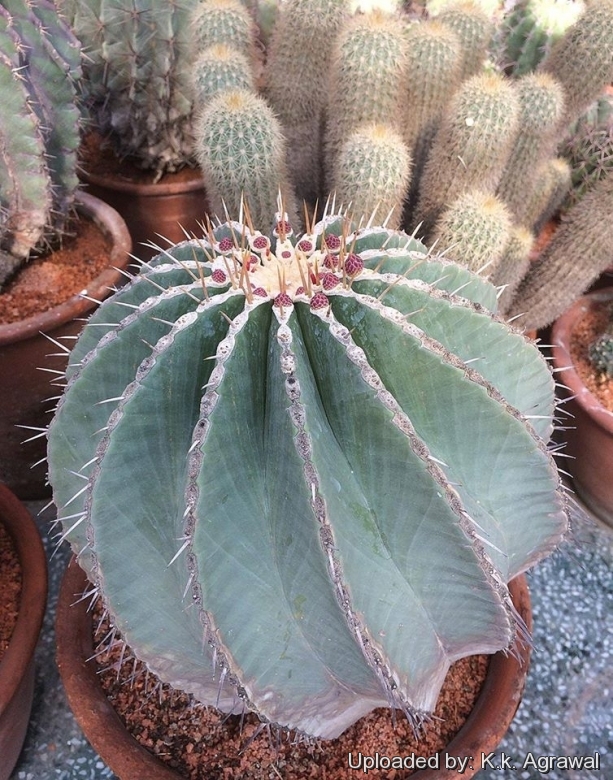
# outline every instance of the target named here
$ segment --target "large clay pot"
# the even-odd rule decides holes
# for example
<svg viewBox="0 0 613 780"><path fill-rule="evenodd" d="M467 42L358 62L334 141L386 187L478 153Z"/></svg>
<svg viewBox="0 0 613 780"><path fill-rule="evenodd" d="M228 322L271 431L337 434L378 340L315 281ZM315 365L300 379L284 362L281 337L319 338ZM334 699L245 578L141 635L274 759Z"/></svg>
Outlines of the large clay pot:
<svg viewBox="0 0 613 780"><path fill-rule="evenodd" d="M46 557L38 530L28 511L7 487L0 483L0 522L8 532L14 543L22 571L22 587L18 617L7 649L0 663L0 780L7 780L15 765L24 742L33 701L35 668L34 663L34 653L40 632L46 605L47 593L47 570Z"/></svg>
<svg viewBox="0 0 613 780"><path fill-rule="evenodd" d="M145 244L152 242L166 249L170 243L178 243L186 239L186 231L190 234L202 235L203 231L201 227L206 217L207 207L204 183L200 171L195 169L185 169L176 174L165 174L163 181L155 182L141 182L98 173L80 173L88 191L111 205L125 220L132 238L135 255L142 260L148 260L158 252Z"/></svg>
<svg viewBox="0 0 613 780"><path fill-rule="evenodd" d="M573 332L581 318L592 307L613 301L613 287L592 292L578 299L552 326L552 351L557 380L562 386L560 393L565 400L564 409L572 415L565 419L565 429L562 433L566 446L563 453L570 455L565 460L564 468L571 474L574 488L579 497L590 510L604 521L613 526L613 413L604 407L585 385L572 362L570 347Z"/></svg>
<svg viewBox="0 0 613 780"><path fill-rule="evenodd" d="M58 666L71 708L90 743L117 776L122 780L183 780L183 776L163 763L138 743L126 729L105 695L93 663L86 661L94 656L92 615L86 601L77 599L87 586L87 578L73 558L62 581L56 620ZM455 757L474 757L473 769L460 774L453 770L420 770L411 775L411 780L464 780L471 777L480 769L479 758L483 751L486 755L496 749L510 725L521 699L527 675L530 651L526 644L519 646L517 655L498 653L492 656L481 693L471 714L460 731L447 747L447 752ZM532 626L529 594L525 578L521 575L509 585L516 608L530 630Z"/></svg>
<svg viewBox="0 0 613 780"><path fill-rule="evenodd" d="M42 370L46 368L60 372L65 371L67 356L49 356L60 351L44 334L68 346L72 344L70 337L78 334L83 329L83 321L95 308L95 302L75 294L67 301L41 314L10 324L0 324L0 397L2 401L2 412L0 416L0 478L20 499L33 500L51 495L46 483L46 438L42 436L24 444L24 440L37 433L17 426L43 429L48 425L55 402L49 398L60 393L50 383L54 375ZM120 285L125 279L119 269L125 269L130 262L131 240L125 223L118 213L105 203L87 193L78 193L77 198L77 212L91 218L113 242L108 261L108 268L89 285L86 292L89 298L101 300L108 296L113 286Z"/></svg>

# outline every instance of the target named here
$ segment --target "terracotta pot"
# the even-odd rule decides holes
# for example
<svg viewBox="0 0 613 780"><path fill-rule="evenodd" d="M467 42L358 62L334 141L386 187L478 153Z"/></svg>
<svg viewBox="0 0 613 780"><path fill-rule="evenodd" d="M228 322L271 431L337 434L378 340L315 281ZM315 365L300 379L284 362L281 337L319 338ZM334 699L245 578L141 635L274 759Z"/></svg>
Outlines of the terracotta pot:
<svg viewBox="0 0 613 780"><path fill-rule="evenodd" d="M54 375L39 369L43 367L62 372L66 369L67 356L48 357L59 351L42 333L69 346L72 342L65 337L76 336L83 327L83 319L93 311L96 304L75 294L67 301L41 314L10 324L0 324L0 396L2 400L2 413L0 417L0 480L6 484L22 499L32 500L49 496L50 492L46 485L46 465L43 461L46 454L46 440L44 436L24 444L24 440L35 434L16 426L47 427L55 402L47 400L60 392L50 384ZM107 269L88 286L86 294L99 301L109 295L111 287L122 284L124 278L119 270L127 268L131 247L130 236L123 220L110 206L86 193L78 193L76 210L92 219L113 242Z"/></svg>
<svg viewBox="0 0 613 780"><path fill-rule="evenodd" d="M139 182L97 173L81 173L80 177L86 185L87 191L105 201L120 213L127 225L133 242L134 252L139 259L148 260L158 252L142 244L152 242L167 248L168 242L177 243L186 239L184 229L190 233L203 234L198 224L204 221L207 210L206 194L201 173L195 169L184 169L176 174L165 174L162 182Z"/></svg>
<svg viewBox="0 0 613 780"><path fill-rule="evenodd" d="M77 600L88 584L85 575L73 558L62 583L56 618L57 659L60 672L70 705L77 720L91 744L116 775L123 780L182 780L183 776L163 763L138 743L127 730L106 697L93 664L86 661L93 656L93 636L92 614L86 601ZM495 750L510 725L521 699L527 675L530 651L528 647L520 646L517 657L500 652L492 656L482 691L471 714L460 731L447 747L449 755L461 757L474 756L474 771L468 770L461 775L452 770L420 770L410 776L412 780L464 780L473 776L480 768L479 761L482 751L487 754ZM531 631L532 625L529 594L525 576L514 579L510 586L514 604Z"/></svg>
<svg viewBox="0 0 613 780"><path fill-rule="evenodd" d="M47 570L46 557L38 530L28 511L7 487L0 483L0 523L6 528L14 543L22 570L22 587L19 612L11 639L0 664L0 768L0 780L7 780L16 763L25 739L33 700L34 686L34 654L41 628L47 600Z"/></svg>
<svg viewBox="0 0 613 780"><path fill-rule="evenodd" d="M613 526L613 412L607 410L587 388L573 365L570 350L571 337L575 327L585 313L596 304L613 301L613 287L592 292L578 299L552 326L552 351L557 380L562 386L560 394L565 400L564 407L572 416L567 423L568 430L562 432L566 446L564 452L572 457L565 459L564 468L571 474L575 491L586 506L604 521Z"/></svg>

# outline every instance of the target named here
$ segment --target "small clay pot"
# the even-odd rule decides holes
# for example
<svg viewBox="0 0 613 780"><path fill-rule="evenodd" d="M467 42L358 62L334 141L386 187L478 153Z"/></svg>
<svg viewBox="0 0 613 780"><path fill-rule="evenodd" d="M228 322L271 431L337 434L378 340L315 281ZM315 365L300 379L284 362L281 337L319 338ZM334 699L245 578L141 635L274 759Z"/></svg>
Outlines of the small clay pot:
<svg viewBox="0 0 613 780"><path fill-rule="evenodd" d="M50 490L46 484L46 438L42 436L27 443L23 442L37 432L19 427L45 428L49 423L56 402L48 399L59 394L59 390L50 384L55 375L40 369L45 368L62 373L67 365L67 355L50 357L50 354L60 352L44 334L70 347L72 342L69 337L78 335L83 327L83 320L95 309L96 303L75 294L67 301L43 313L9 324L0 324L0 397L2 401L2 413L0 417L0 479L22 500L33 500L50 496ZM131 240L125 223L118 213L105 203L88 194L80 192L77 196L76 206L79 213L91 218L112 241L108 262L108 268L87 287L87 296L98 301L107 298L113 287L120 285L126 280L119 269L125 270L130 262Z"/></svg>
<svg viewBox="0 0 613 780"><path fill-rule="evenodd" d="M603 521L613 526L613 413L604 407L585 385L572 363L570 345L573 332L582 316L594 306L613 300L613 287L592 292L580 298L553 324L551 334L552 352L557 381L561 384L560 394L564 401L564 409L571 415L566 424L567 429L562 433L566 446L563 452L570 456L565 462L564 468L571 474L575 491L586 506Z"/></svg>
<svg viewBox="0 0 613 780"><path fill-rule="evenodd" d="M12 538L20 563L22 574L22 587L18 617L7 649L0 664L0 780L8 780L16 763L25 739L33 700L34 686L34 652L39 636L46 607L47 591L47 566L45 553L38 530L27 509L5 485L0 484L0 522Z"/></svg>
<svg viewBox="0 0 613 780"><path fill-rule="evenodd" d="M73 558L63 579L56 616L57 662L71 708L87 739L115 774L122 780L184 780L183 776L169 767L142 746L132 737L107 699L97 674L95 664L86 660L94 656L92 614L86 601L78 601L87 586L86 576ZM410 775L411 780L465 780L479 771L481 752L488 754L496 749L510 725L521 699L528 671L530 651L527 645L519 645L516 655L499 652L492 656L482 690L472 712L459 732L447 747L447 752L455 757L473 756L473 770L468 769L462 774L450 769L423 769ZM516 608L530 630L532 626L529 592L523 574L511 582L509 587Z"/></svg>
<svg viewBox="0 0 613 780"><path fill-rule="evenodd" d="M124 218L132 238L135 255L142 260L147 260L159 253L145 244L152 242L165 249L171 244L186 240L187 234L203 235L202 225L206 217L207 207L205 188L201 172L195 169L184 169L176 174L165 174L163 182L141 182L98 173L81 172L80 176L86 186L87 191L108 203Z"/></svg>

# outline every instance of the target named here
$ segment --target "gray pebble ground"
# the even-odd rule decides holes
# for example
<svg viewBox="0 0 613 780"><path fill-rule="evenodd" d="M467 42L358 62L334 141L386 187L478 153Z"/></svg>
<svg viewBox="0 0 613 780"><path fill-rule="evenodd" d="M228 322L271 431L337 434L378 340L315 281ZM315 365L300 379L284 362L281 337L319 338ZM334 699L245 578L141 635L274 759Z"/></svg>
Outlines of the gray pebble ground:
<svg viewBox="0 0 613 780"><path fill-rule="evenodd" d="M573 534L560 550L529 573L534 619L534 650L525 695L509 732L488 766L477 774L479 780L613 780L613 530L599 526L579 510L573 510ZM10 780L107 780L115 777L88 745L72 716L65 699L54 660L53 622L59 582L69 556L68 549L63 549L52 557L50 568L50 598L43 636L38 651L35 703L26 745ZM597 771L556 770L541 772L537 762L540 757L593 755L596 751L600 754L601 768ZM51 510L47 510L37 520L50 550L53 545L48 538ZM41 503L29 505L34 515L41 509ZM517 768L504 768L505 763Z"/></svg>

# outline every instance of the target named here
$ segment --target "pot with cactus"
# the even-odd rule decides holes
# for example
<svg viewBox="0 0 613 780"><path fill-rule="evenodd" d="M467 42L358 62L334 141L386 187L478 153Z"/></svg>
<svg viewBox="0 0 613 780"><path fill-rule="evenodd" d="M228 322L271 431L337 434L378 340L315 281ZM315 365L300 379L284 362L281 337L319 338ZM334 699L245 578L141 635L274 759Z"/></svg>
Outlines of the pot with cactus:
<svg viewBox="0 0 613 780"><path fill-rule="evenodd" d="M570 474L575 491L582 502L603 521L613 526L613 490L610 477L613 466L613 346L612 326L613 318L613 288L604 288L580 297L552 326L552 353L558 381L563 387L564 426L559 435L567 457L565 468Z"/></svg>
<svg viewBox="0 0 613 780"><path fill-rule="evenodd" d="M2 82L0 89L6 108L0 119L0 134L3 144L0 178L0 293L4 311L11 314L0 325L0 393L3 398L3 412L0 418L0 479L22 498L35 498L47 494L44 434L54 402L47 400L58 393L49 382L54 370L61 375L66 365L66 355L82 325L81 321L122 277L119 269L126 267L131 246L126 226L116 212L93 196L79 192L77 174L78 116L76 84L79 74L79 44L68 28L57 16L54 6L46 1L6 0L0 8L0 35ZM75 241L75 282L69 282L65 299L54 288L61 268L52 264L59 250L65 249ZM100 261L88 245L79 244L79 219L93 225L107 247ZM15 302L22 293L34 302L26 314ZM94 263L98 270L93 275L88 269ZM45 303L53 293L52 304Z"/></svg>

